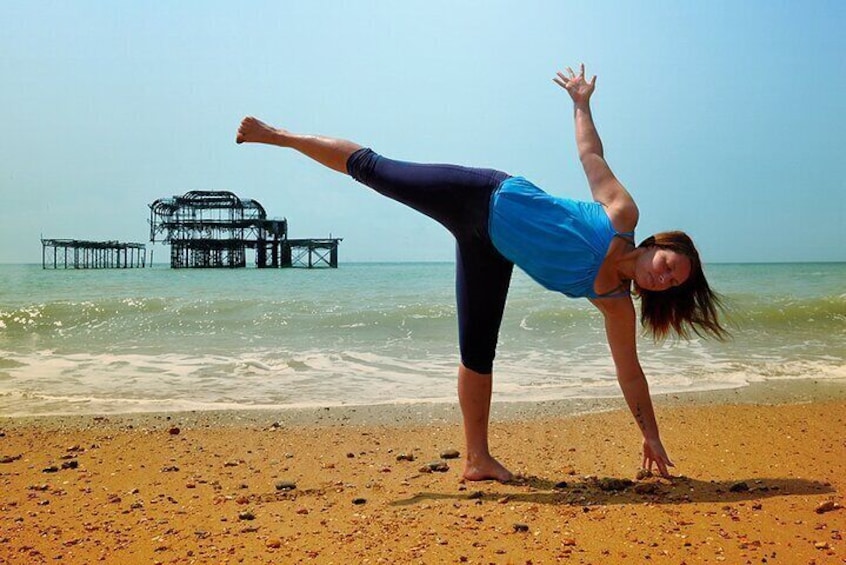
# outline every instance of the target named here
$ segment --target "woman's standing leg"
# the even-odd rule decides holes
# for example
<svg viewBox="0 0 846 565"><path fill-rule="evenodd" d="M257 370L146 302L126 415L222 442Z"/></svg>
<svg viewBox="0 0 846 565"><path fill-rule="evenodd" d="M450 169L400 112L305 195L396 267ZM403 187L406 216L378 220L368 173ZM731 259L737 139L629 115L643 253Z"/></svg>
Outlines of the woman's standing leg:
<svg viewBox="0 0 846 565"><path fill-rule="evenodd" d="M487 237L478 237L475 233L458 238L457 253L456 288L461 356L458 374L458 396L463 418L466 447L464 478L468 480L496 480L504 482L513 479L513 474L491 455L489 447L489 425L492 390L493 363L513 265L495 250Z"/></svg>

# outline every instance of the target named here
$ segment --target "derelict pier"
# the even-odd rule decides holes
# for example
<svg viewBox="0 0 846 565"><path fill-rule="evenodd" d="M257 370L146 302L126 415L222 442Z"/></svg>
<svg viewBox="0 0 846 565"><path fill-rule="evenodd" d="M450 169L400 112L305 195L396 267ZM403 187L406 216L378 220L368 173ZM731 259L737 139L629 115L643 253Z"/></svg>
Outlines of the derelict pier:
<svg viewBox="0 0 846 565"><path fill-rule="evenodd" d="M241 198L229 191L190 191L181 196L158 199L150 205L150 242L158 240L171 246L171 268L246 268L246 250L255 250L255 260L257 268L314 267L338 268L338 238L308 239L288 239L287 219L268 219L265 209L258 201Z"/></svg>
<svg viewBox="0 0 846 565"><path fill-rule="evenodd" d="M42 268L63 269L140 268L146 267L146 245L141 243L127 243L115 241L93 241L69 239L42 239Z"/></svg>

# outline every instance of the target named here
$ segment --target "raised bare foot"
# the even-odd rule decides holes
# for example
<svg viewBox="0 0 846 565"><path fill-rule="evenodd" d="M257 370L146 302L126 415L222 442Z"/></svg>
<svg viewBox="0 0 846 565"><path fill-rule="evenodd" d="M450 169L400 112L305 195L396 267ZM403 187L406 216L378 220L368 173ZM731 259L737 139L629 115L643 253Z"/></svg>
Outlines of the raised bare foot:
<svg viewBox="0 0 846 565"><path fill-rule="evenodd" d="M236 143L240 144L245 142L252 143L280 144L287 132L273 127L253 117L249 116L244 118L239 127L236 138Z"/></svg>
<svg viewBox="0 0 846 565"><path fill-rule="evenodd" d="M483 457L471 459L469 457L465 462L464 479L470 481L495 480L502 482L507 482L513 480L514 475L495 459L492 456L488 455Z"/></svg>

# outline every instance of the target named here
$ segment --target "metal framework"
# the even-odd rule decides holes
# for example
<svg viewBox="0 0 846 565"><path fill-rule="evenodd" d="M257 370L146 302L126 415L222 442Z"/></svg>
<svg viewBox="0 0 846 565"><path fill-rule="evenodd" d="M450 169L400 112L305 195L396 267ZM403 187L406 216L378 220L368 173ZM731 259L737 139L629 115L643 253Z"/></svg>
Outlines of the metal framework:
<svg viewBox="0 0 846 565"><path fill-rule="evenodd" d="M141 243L127 243L115 241L94 241L67 239L42 239L42 269L70 268L77 269L128 268L142 268L146 266L146 245Z"/></svg>
<svg viewBox="0 0 846 565"><path fill-rule="evenodd" d="M246 249L254 249L257 268L337 266L337 248L341 238L289 240L287 236L287 219L268 219L265 209L258 201L240 198L230 191L190 191L181 196L158 199L150 205L150 242L160 241L171 246L171 268L240 268L246 266Z"/></svg>

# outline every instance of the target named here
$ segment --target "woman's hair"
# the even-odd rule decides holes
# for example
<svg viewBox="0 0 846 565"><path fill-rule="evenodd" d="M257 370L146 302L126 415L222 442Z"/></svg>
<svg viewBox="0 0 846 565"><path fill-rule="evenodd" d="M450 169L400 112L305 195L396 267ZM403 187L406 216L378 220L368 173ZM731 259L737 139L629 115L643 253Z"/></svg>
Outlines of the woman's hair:
<svg viewBox="0 0 846 565"><path fill-rule="evenodd" d="M672 328L679 337L690 339L692 330L696 335L702 336L706 334L721 340L728 337L729 333L721 324L718 318L718 313L724 310L720 296L711 290L705 277L698 253L690 237L679 230L659 233L649 237L639 244L639 248L655 247L676 252L689 258L691 266L690 275L683 284L661 291L652 291L641 288L635 284L635 294L639 296L641 301L641 323L656 340L663 340Z"/></svg>

